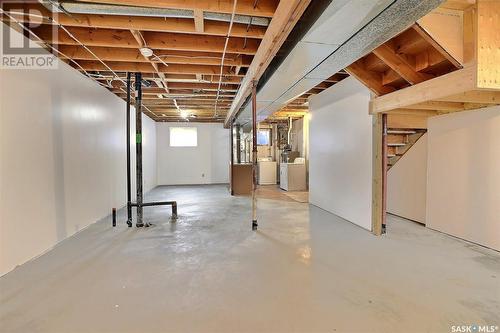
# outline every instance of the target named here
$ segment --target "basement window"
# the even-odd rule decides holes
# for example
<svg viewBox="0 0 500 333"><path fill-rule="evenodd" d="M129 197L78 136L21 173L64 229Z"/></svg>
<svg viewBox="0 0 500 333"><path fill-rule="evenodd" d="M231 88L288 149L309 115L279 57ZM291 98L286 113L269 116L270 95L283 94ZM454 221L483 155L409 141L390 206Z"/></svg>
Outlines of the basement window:
<svg viewBox="0 0 500 333"><path fill-rule="evenodd" d="M197 147L197 127L169 127L170 135L170 147Z"/></svg>
<svg viewBox="0 0 500 333"><path fill-rule="evenodd" d="M257 145L261 146L266 145L270 145L270 139L271 133L270 129L259 129L257 132Z"/></svg>

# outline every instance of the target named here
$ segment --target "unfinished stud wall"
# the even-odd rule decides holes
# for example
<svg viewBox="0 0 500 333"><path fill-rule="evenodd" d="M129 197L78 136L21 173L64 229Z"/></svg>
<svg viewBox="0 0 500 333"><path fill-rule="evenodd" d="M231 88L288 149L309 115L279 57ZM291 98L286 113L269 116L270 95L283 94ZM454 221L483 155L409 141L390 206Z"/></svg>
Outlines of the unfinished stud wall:
<svg viewBox="0 0 500 333"><path fill-rule="evenodd" d="M368 115L368 105L370 98L370 94L367 88L353 78L348 78L310 99L309 106L311 115L309 125L309 179L310 203L335 214L366 229L371 230L372 166L372 117Z"/></svg>
<svg viewBox="0 0 500 333"><path fill-rule="evenodd" d="M429 118L428 125L428 168L426 225L430 228L495 249L500 251L500 107L496 106L485 109L458 113Z"/></svg>
<svg viewBox="0 0 500 333"><path fill-rule="evenodd" d="M427 163L427 134L424 134L397 162L394 166L389 169L387 176L387 212L415 221L425 224L426 206Z"/></svg>
<svg viewBox="0 0 500 333"><path fill-rule="evenodd" d="M204 184L217 184L229 182L229 158L230 154L229 141L229 130L223 128L223 124L205 123L157 123L157 133L158 185L167 185ZM182 127L180 126L196 127L198 135L198 147L170 147L169 127Z"/></svg>
<svg viewBox="0 0 500 333"><path fill-rule="evenodd" d="M51 248L57 243L111 213L112 207L122 207L126 200L125 102L60 61L58 70L0 70L0 265L0 274L4 274L21 264ZM145 188L149 189L156 185L155 134L153 120L143 116L144 140ZM16 38L23 38L20 34L15 33Z"/></svg>

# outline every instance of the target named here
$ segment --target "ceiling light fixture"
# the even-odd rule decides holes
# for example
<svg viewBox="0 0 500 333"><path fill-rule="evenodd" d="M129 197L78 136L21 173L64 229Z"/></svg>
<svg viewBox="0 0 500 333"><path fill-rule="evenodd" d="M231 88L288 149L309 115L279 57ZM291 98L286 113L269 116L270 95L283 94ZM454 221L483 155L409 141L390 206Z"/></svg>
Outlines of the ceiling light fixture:
<svg viewBox="0 0 500 333"><path fill-rule="evenodd" d="M145 57L151 57L153 55L153 51L149 48L147 47L143 47L141 48L140 49L140 53Z"/></svg>

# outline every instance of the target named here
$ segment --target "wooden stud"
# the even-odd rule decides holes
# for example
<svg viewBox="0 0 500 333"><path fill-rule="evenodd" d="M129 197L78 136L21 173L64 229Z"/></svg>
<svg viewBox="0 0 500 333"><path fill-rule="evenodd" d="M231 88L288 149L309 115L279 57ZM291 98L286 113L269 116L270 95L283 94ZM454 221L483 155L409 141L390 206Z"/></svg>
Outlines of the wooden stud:
<svg viewBox="0 0 500 333"><path fill-rule="evenodd" d="M388 115L379 114L373 115L372 140L372 233L377 236L382 235L385 222L385 185L387 163L386 158L387 151L386 149L387 145L384 145L384 119Z"/></svg>

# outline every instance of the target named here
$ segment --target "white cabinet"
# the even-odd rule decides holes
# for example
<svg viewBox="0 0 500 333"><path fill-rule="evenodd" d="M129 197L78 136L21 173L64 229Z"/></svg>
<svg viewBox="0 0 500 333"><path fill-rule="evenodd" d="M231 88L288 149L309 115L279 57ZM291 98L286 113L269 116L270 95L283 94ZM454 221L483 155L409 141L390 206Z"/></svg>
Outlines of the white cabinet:
<svg viewBox="0 0 500 333"><path fill-rule="evenodd" d="M282 163L280 167L280 188L287 191L303 191L307 190L306 181L306 164L288 163Z"/></svg>

